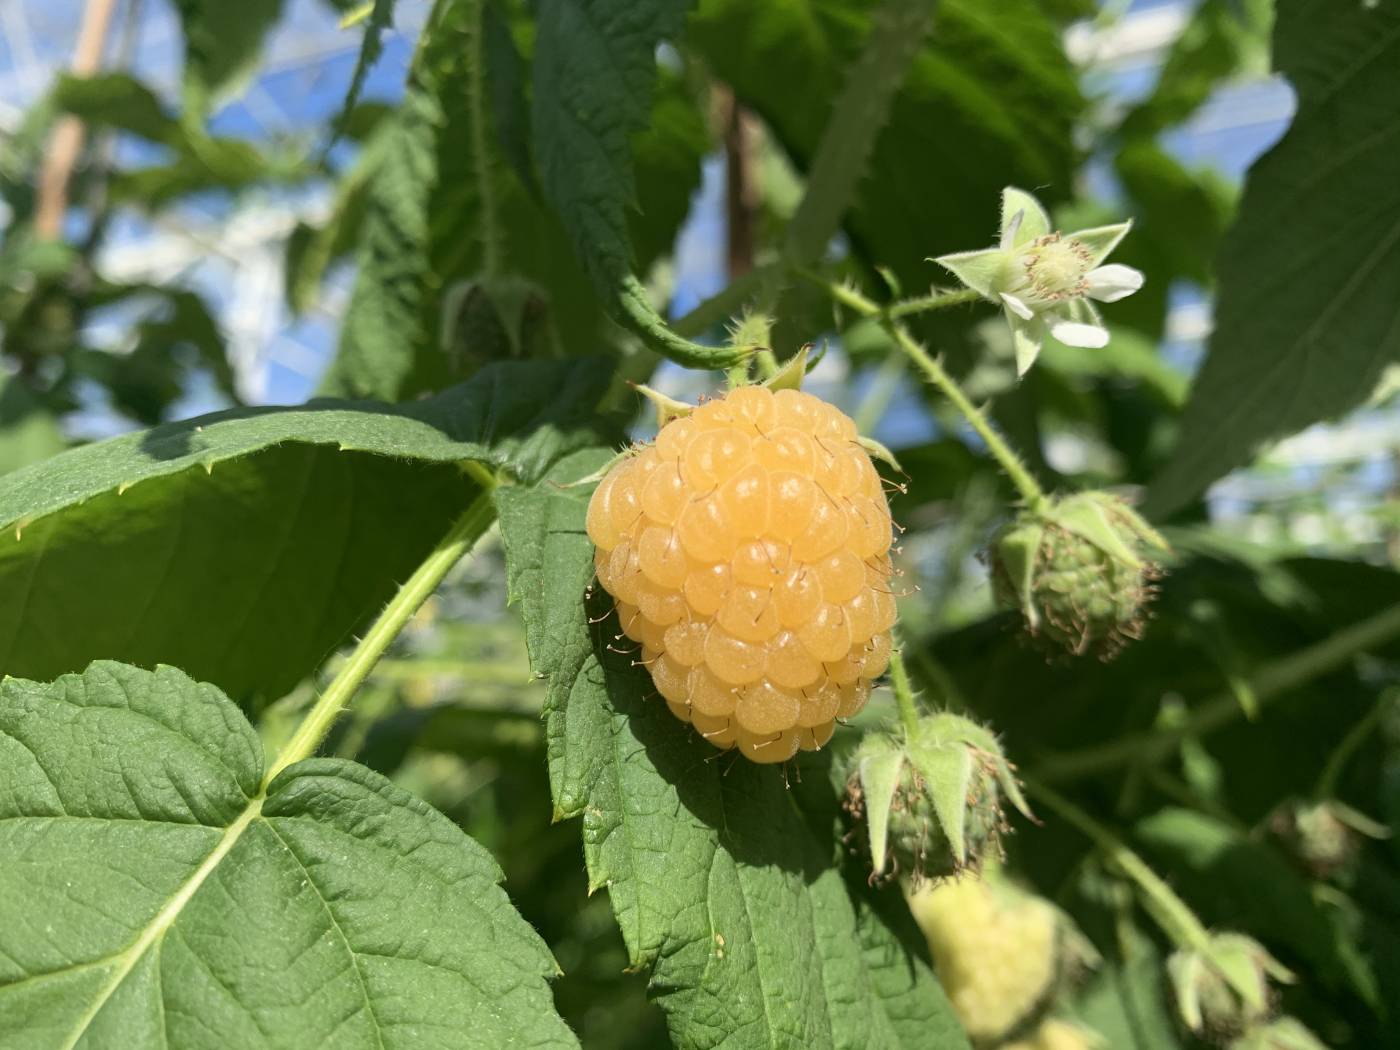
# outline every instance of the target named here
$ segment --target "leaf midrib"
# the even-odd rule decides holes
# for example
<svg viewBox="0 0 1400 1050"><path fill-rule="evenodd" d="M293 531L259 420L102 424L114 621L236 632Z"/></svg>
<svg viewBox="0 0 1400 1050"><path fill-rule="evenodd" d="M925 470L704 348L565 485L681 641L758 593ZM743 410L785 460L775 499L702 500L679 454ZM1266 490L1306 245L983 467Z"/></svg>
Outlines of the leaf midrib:
<svg viewBox="0 0 1400 1050"><path fill-rule="evenodd" d="M118 962L113 973L59 1050L73 1050L93 1021L147 951L161 939L206 879L224 859L254 820L261 814L266 795L265 790L254 797L234 821L228 825L215 847L195 871L146 925L134 941L118 955L110 957Z"/></svg>

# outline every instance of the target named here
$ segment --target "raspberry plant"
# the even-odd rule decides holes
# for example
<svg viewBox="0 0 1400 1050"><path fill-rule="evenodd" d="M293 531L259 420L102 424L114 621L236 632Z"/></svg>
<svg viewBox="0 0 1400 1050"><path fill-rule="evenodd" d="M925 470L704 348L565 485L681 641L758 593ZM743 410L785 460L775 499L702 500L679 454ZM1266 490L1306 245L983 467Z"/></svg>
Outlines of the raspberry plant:
<svg viewBox="0 0 1400 1050"><path fill-rule="evenodd" d="M1395 840L1400 609L1393 507L1355 523L1355 497L1233 520L1243 487L1207 490L1271 443L1363 404L1386 411L1396 344L1400 4L1199 3L1150 90L1129 105L1089 105L1103 83L1082 45L1123 13L1072 2L943 0L431 0L392 103L366 99L396 7L336 5L363 39L344 103L306 142L238 139L227 113L288 5L176 4L186 61L178 99L144 83L120 62L59 77L26 120L0 135L0 1047L30 1050L485 1047L1178 1050L1400 1046ZM114 279L108 237L135 209L177 226L212 201L301 200L308 187L331 202L287 237L287 309L336 316L336 344L315 397L298 406L245 406L214 293L174 279ZM1266 57L1297 95L1289 129L1235 188L1173 159L1177 128ZM728 284L690 309L689 242L715 208L698 190L707 157L723 157ZM1169 302L1188 284L1209 290L1216 328L1192 379L1161 355ZM224 409L177 419L192 390L216 391ZM123 434L79 441L95 411ZM1260 538L1294 523L1308 550ZM322 293L349 266L348 300Z"/></svg>

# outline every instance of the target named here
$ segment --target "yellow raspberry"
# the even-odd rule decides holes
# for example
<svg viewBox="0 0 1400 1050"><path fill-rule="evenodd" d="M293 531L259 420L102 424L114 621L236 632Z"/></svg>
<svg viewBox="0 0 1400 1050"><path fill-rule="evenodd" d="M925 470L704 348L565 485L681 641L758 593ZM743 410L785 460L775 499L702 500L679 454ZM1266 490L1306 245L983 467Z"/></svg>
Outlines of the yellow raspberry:
<svg viewBox="0 0 1400 1050"><path fill-rule="evenodd" d="M1102 1045L1102 1040L1094 1033L1080 1026L1060 1019L1051 1018L1042 1022L1027 1038L1003 1044L998 1050L1095 1050Z"/></svg>
<svg viewBox="0 0 1400 1050"><path fill-rule="evenodd" d="M1047 902L1004 885L993 885L983 878L965 877L925 887L910 898L910 908L927 939L939 979L969 1036L977 1043L995 1043L1030 1018L1045 1002L1058 974L1058 914Z"/></svg>
<svg viewBox="0 0 1400 1050"><path fill-rule="evenodd" d="M653 443L636 446L600 483L588 507L587 531L597 549L595 563L600 584L615 598L622 631L643 647L641 659L670 710L720 749L736 747L756 762L782 762L801 749L817 750L831 738L835 720L856 714L888 664L896 604L890 586L892 524L880 477L857 435L854 422L833 406L803 392L746 385L665 424Z"/></svg>

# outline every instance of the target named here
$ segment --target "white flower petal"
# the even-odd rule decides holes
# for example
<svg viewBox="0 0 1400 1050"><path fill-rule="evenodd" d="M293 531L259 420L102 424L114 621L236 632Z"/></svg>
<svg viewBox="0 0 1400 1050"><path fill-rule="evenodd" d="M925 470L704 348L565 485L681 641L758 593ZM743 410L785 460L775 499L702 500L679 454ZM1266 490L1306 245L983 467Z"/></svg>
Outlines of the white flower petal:
<svg viewBox="0 0 1400 1050"><path fill-rule="evenodd" d="M1004 221L1000 239L1000 250L1009 251L1015 247L1017 234L1024 219L1024 210L1015 213L1008 221Z"/></svg>
<svg viewBox="0 0 1400 1050"><path fill-rule="evenodd" d="M1087 295L1099 301L1109 303L1115 302L1137 291L1144 285L1144 275L1135 268L1119 264L1109 264L1090 271L1086 276L1087 286Z"/></svg>
<svg viewBox="0 0 1400 1050"><path fill-rule="evenodd" d="M1069 346L1084 348L1101 348L1107 345L1109 336L1106 329L1093 325L1064 320L1051 321L1050 331L1054 338Z"/></svg>
<svg viewBox="0 0 1400 1050"><path fill-rule="evenodd" d="M1024 320L1030 321L1034 316L1034 311L1016 296L1003 292L999 295L1006 308Z"/></svg>

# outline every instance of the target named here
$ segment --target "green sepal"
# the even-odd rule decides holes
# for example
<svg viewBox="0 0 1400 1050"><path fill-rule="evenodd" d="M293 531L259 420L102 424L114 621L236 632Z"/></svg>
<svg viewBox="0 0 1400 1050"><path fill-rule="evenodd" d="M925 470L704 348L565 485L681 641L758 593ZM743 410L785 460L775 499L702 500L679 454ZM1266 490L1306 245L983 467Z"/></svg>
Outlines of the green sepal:
<svg viewBox="0 0 1400 1050"><path fill-rule="evenodd" d="M1085 492L1066 498L1053 510L1053 520L1058 526L1087 540L1115 560L1134 569L1140 569L1143 564L1136 552L1130 547L1106 511L1104 494L1095 492Z"/></svg>
<svg viewBox="0 0 1400 1050"><path fill-rule="evenodd" d="M1037 562L1044 538L1046 526L1040 518L1028 516L1016 524L997 540L997 557L1007 576L1029 628L1033 630L1038 626L1039 617L1032 599L1032 590Z"/></svg>
<svg viewBox="0 0 1400 1050"><path fill-rule="evenodd" d="M1066 238L1079 242L1089 249L1091 256L1091 266L1098 266L1112 251L1131 229L1132 221L1092 228L1067 234Z"/></svg>
<svg viewBox="0 0 1400 1050"><path fill-rule="evenodd" d="M1205 1025L1200 1003L1199 989L1206 965L1204 959L1195 951L1178 951L1167 960L1166 969L1173 988L1174 997L1180 1018L1188 1031L1199 1032Z"/></svg>
<svg viewBox="0 0 1400 1050"><path fill-rule="evenodd" d="M873 438L865 436L858 436L856 441L872 458L885 463L902 473L905 473L895 456L886 446Z"/></svg>
<svg viewBox="0 0 1400 1050"><path fill-rule="evenodd" d="M876 874L883 872L887 860L889 820L890 811L903 769L904 752L895 741L883 736L866 741L857 759L857 770L863 796L873 869Z"/></svg>
<svg viewBox="0 0 1400 1050"><path fill-rule="evenodd" d="M810 344L806 344L780 366L776 372L761 385L775 391L785 389L800 390L809 368L808 363Z"/></svg>
<svg viewBox="0 0 1400 1050"><path fill-rule="evenodd" d="M960 867L966 863L966 811L974 764L973 757L968 747L958 742L936 743L911 739L908 744L908 756L911 765L923 779L924 787L956 863Z"/></svg>
<svg viewBox="0 0 1400 1050"><path fill-rule="evenodd" d="M1390 828L1344 803L1336 800L1331 800L1324 803L1338 821L1355 832L1375 840L1384 840L1392 837Z"/></svg>
<svg viewBox="0 0 1400 1050"><path fill-rule="evenodd" d="M966 286L993 301L1001 303L993 287L1000 283L1010 259L1009 254L996 248L941 255L930 260L949 270Z"/></svg>
<svg viewBox="0 0 1400 1050"><path fill-rule="evenodd" d="M1015 216L1020 213L1021 220L1010 245L1002 244L1003 248L1016 248L1051 232L1051 221L1040 202L1031 194L1016 187L1006 186L1002 192L1001 232L1004 239Z"/></svg>
<svg viewBox="0 0 1400 1050"><path fill-rule="evenodd" d="M673 420L691 415L695 411L695 406L670 397L644 384L632 383L633 389L651 401L655 409L658 429L662 427Z"/></svg>

